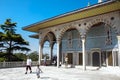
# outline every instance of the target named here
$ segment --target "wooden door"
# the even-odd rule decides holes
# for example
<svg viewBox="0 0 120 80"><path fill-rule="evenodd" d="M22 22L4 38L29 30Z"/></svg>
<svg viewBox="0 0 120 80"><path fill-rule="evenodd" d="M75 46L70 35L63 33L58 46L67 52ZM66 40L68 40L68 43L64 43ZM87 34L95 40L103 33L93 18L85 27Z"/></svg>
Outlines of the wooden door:
<svg viewBox="0 0 120 80"><path fill-rule="evenodd" d="M113 66L113 60L112 55L112 51L108 52L107 51L108 63L109 66Z"/></svg>
<svg viewBox="0 0 120 80"><path fill-rule="evenodd" d="M68 55L68 64L73 64L73 54L71 53L66 54Z"/></svg>
<svg viewBox="0 0 120 80"><path fill-rule="evenodd" d="M94 66L100 66L100 56L98 52L94 52L93 55L92 59L93 65Z"/></svg>
<svg viewBox="0 0 120 80"><path fill-rule="evenodd" d="M82 53L79 53L79 65L82 65L82 61L83 63L82 58Z"/></svg>

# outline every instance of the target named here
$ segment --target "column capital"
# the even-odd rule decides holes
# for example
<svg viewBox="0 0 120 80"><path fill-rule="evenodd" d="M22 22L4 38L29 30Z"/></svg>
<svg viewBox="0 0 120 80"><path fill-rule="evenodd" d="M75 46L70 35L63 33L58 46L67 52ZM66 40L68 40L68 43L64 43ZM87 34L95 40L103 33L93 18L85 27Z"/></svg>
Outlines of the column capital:
<svg viewBox="0 0 120 80"><path fill-rule="evenodd" d="M60 39L57 39L56 42L59 43L60 43Z"/></svg>
<svg viewBox="0 0 120 80"><path fill-rule="evenodd" d="M43 45L42 47L42 43L43 42L39 41L39 45L42 49Z"/></svg>
<svg viewBox="0 0 120 80"><path fill-rule="evenodd" d="M85 39L86 37L86 32L83 32L81 35L81 39Z"/></svg>
<svg viewBox="0 0 120 80"><path fill-rule="evenodd" d="M82 42L84 40L85 41L86 36L85 35L81 35Z"/></svg>
<svg viewBox="0 0 120 80"><path fill-rule="evenodd" d="M81 38L84 39L85 39L85 35L82 35Z"/></svg>

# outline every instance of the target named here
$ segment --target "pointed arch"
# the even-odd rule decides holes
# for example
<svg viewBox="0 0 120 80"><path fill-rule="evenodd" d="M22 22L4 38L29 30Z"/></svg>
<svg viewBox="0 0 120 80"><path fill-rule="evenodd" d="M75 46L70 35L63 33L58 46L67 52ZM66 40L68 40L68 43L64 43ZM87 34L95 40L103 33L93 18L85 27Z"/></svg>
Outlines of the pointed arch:
<svg viewBox="0 0 120 80"><path fill-rule="evenodd" d="M67 30L72 29L76 29L80 34L78 27L76 26L65 26L61 29L59 37L59 40L61 40L63 35Z"/></svg>
<svg viewBox="0 0 120 80"><path fill-rule="evenodd" d="M56 36L53 31L47 31L44 35L41 41L42 47L44 43L47 39L50 43L54 43L56 42ZM50 45L51 45L52 44L50 44Z"/></svg>
<svg viewBox="0 0 120 80"><path fill-rule="evenodd" d="M113 22L109 20L105 19L99 17L99 18L91 20L88 24L88 26L86 26L86 31L87 33L89 29L93 26L99 23L104 23L106 25L110 26L115 30L113 31L117 31L115 32L117 35L118 31L117 28Z"/></svg>

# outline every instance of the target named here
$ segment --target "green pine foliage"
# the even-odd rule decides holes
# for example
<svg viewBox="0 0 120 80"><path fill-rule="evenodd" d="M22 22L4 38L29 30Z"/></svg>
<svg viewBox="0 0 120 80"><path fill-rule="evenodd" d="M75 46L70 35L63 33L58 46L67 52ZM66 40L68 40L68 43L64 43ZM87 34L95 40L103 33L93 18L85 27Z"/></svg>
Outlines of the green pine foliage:
<svg viewBox="0 0 120 80"><path fill-rule="evenodd" d="M28 51L26 52L30 51L30 49L26 47L29 46L29 42L25 41L21 35L16 33L16 29L14 28L18 27L15 25L18 23L11 22L11 19L6 19L6 20L3 25L2 23L0 26L0 29L4 32L0 32L0 51L2 52L6 52L7 53L6 56L7 59L5 60L11 61L15 60L16 62L16 58L17 59L15 55L13 55L13 52L17 50L18 51Z"/></svg>

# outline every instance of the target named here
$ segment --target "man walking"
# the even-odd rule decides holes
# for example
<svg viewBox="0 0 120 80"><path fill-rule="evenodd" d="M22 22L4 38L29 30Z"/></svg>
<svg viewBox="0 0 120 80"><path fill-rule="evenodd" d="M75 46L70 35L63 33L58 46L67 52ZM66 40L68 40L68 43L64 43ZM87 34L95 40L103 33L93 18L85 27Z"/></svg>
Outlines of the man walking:
<svg viewBox="0 0 120 80"><path fill-rule="evenodd" d="M26 75L29 68L30 72L31 73L32 73L31 64L32 64L32 60L28 57L27 56L26 67L26 71L25 73Z"/></svg>

